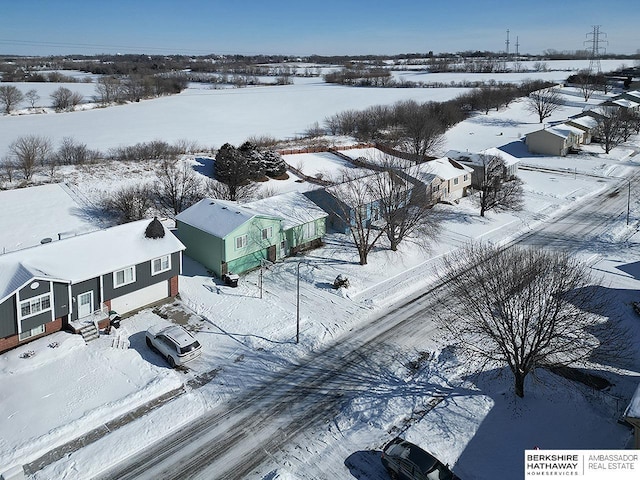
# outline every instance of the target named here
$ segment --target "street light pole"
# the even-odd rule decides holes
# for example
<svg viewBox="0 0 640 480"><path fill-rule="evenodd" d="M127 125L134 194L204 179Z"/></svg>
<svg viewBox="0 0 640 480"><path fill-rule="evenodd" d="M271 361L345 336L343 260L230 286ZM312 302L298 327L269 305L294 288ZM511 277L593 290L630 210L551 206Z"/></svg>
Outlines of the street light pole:
<svg viewBox="0 0 640 480"><path fill-rule="evenodd" d="M297 262L297 292L296 315L296 344L300 343L299 342L300 320L300 266L302 262Z"/></svg>

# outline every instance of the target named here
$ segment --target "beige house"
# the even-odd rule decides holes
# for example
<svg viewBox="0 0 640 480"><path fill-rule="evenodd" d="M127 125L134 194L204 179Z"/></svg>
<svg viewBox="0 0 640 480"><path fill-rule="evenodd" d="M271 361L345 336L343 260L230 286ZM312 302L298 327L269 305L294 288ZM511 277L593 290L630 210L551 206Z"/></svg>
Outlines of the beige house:
<svg viewBox="0 0 640 480"><path fill-rule="evenodd" d="M447 157L443 157L432 160L420 164L423 174L429 173L438 177L441 181L433 184L434 191L433 195L443 201L454 201L466 196L467 190L470 186L473 169Z"/></svg>
<svg viewBox="0 0 640 480"><path fill-rule="evenodd" d="M570 118L565 122L566 124L579 129L583 131L583 139L582 144L590 144L593 138L595 132L599 123L597 119L591 116L587 115L582 115L572 118Z"/></svg>
<svg viewBox="0 0 640 480"><path fill-rule="evenodd" d="M569 125L565 123L552 127L532 132L526 135L526 144L530 152L539 154L557 156L566 156L571 149L577 148L584 141L585 135L583 130Z"/></svg>

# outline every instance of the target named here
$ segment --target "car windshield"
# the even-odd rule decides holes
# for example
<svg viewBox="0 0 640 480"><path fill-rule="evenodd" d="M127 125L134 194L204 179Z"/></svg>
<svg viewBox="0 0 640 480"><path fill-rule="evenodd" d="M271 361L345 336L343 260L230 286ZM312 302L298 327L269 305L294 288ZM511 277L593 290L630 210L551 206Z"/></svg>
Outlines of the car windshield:
<svg viewBox="0 0 640 480"><path fill-rule="evenodd" d="M200 348L200 344L197 340L192 343L179 349L181 354L185 354L197 349Z"/></svg>

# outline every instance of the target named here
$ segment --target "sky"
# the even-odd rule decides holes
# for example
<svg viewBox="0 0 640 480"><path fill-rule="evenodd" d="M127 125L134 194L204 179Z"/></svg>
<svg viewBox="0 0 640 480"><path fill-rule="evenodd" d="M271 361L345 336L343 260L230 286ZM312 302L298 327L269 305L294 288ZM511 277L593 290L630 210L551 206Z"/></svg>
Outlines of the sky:
<svg viewBox="0 0 640 480"><path fill-rule="evenodd" d="M325 0L309 2L304 0L110 0L0 0L0 54L31 55L97 54L104 53L184 54L191 55L219 54L348 55L456 52L470 50L505 51L508 29L511 53L515 51L517 39L519 52L537 54L549 49L572 51L585 48L585 41L595 25L599 25L607 52L626 54L636 53L640 48L640 31L637 27L638 11L636 0L581 1L571 0L537 0L533 9L529 2L497 0L457 0L447 2L431 0Z"/></svg>

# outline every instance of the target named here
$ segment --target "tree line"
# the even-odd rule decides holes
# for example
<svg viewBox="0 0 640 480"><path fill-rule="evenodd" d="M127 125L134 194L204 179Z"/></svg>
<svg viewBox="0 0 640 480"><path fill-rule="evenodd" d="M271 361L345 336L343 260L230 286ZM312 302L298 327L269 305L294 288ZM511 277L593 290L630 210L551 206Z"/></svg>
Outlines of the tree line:
<svg viewBox="0 0 640 480"><path fill-rule="evenodd" d="M420 156L425 156L435 153L442 144L443 136L447 129L467 118L471 111L482 111L487 114L491 109L499 109L507 106L515 99L540 89L549 87L552 83L540 81L526 81L519 85L509 84L499 84L481 87L444 102L429 102L421 103L411 100L397 102L391 105L376 105L363 110L347 110L324 119L324 131L332 135L350 135L363 142L380 142Z"/></svg>

